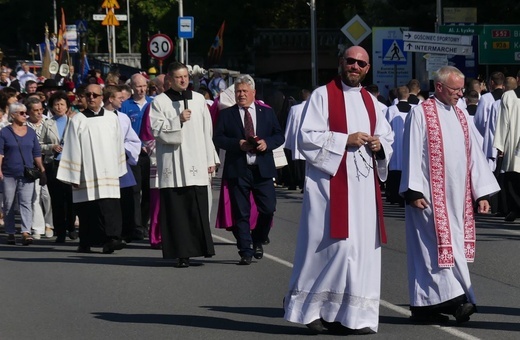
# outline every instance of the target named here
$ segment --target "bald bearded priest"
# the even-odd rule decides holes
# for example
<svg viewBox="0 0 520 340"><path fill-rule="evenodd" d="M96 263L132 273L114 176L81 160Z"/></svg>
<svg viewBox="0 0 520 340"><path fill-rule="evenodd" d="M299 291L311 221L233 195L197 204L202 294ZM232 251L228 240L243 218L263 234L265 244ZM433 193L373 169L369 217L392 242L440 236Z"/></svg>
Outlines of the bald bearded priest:
<svg viewBox="0 0 520 340"><path fill-rule="evenodd" d="M177 266L181 268L190 267L189 258L202 256L209 257L215 254L213 243L209 226L209 216L208 187L210 183L210 176L215 170L216 154L212 140L212 121L204 97L200 94L187 89L189 82L188 69L183 63L175 62L168 66L168 75L171 80L171 88L156 97L151 104L150 113L150 120L152 132L156 140L157 164L160 193L160 222L162 237L163 259L178 259Z"/></svg>

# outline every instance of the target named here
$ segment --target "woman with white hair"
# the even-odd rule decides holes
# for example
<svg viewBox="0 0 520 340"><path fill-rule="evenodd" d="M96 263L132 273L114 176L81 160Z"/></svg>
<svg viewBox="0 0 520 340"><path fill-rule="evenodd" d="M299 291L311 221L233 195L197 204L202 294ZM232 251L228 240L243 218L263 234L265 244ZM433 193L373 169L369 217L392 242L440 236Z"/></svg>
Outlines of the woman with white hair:
<svg viewBox="0 0 520 340"><path fill-rule="evenodd" d="M14 205L15 195L18 199L21 218L22 244L27 245L31 244L33 240L31 236L32 216L32 201L34 190L34 180L24 177L24 168L27 167L33 168L35 164L43 174L40 180L40 185L44 185L46 181L45 171L41 159L41 151L36 132L32 129L27 127L26 123L27 119L27 110L24 104L18 103L13 103L9 105L9 114L12 121L11 125L0 130L0 178L3 182L4 190L4 203L5 229L8 235L7 243L12 245L16 244L15 233L15 214Z"/></svg>

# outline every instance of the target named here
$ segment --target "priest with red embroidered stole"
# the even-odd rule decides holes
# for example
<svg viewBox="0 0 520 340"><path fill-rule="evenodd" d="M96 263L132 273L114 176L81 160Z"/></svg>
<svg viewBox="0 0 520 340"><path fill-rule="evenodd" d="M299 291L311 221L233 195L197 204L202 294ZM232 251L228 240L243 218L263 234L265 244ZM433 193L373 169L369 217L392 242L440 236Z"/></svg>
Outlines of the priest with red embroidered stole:
<svg viewBox="0 0 520 340"><path fill-rule="evenodd" d="M368 52L359 46L354 46L342 51L339 58L340 76L313 92L303 112L297 146L307 162L304 197L293 270L284 304L285 320L306 325L314 333L326 332L344 334L374 334L378 329L381 271L381 244L386 242L386 235L384 230L381 194L379 188L379 180L386 181L388 163L392 153L393 133L376 99L360 85L370 68Z"/></svg>
<svg viewBox="0 0 520 340"><path fill-rule="evenodd" d="M477 135L467 121L468 114L455 105L463 95L464 76L456 67L444 66L437 71L434 80L435 94L431 97L412 109L405 122L402 178L399 191L405 198L406 233L411 321L417 323L443 323L449 320L449 315L454 316L459 323L467 321L476 310L476 303L468 265L475 257L476 228L473 214L475 201L480 213L489 213L488 197L500 190L477 141Z"/></svg>

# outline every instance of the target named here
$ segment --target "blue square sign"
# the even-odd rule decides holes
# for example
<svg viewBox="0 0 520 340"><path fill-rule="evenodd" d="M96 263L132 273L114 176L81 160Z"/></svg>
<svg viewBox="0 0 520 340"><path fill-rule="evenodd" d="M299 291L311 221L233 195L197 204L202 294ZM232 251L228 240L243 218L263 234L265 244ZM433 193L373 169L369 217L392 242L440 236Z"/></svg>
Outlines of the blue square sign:
<svg viewBox="0 0 520 340"><path fill-rule="evenodd" d="M404 41L401 39L383 39L382 58L382 63L385 65L405 65L407 62L407 52L404 52Z"/></svg>
<svg viewBox="0 0 520 340"><path fill-rule="evenodd" d="M192 17L179 17L178 20L178 37L181 38L186 39L190 39L194 37L194 18Z"/></svg>

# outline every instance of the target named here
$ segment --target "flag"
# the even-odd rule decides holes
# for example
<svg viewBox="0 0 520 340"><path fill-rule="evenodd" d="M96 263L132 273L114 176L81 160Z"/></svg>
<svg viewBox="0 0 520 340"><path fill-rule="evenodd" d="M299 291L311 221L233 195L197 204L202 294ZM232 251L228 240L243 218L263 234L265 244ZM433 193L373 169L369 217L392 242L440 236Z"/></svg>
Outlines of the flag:
<svg viewBox="0 0 520 340"><path fill-rule="evenodd" d="M66 37L66 23L64 10L65 9L61 8L61 21L60 26L58 30L58 34L56 58L57 61L60 62L63 60L63 52L67 50L68 50L67 42Z"/></svg>
<svg viewBox="0 0 520 340"><path fill-rule="evenodd" d="M88 60L86 50L84 46L82 53L81 68L81 81L85 83L90 70L90 66Z"/></svg>
<svg viewBox="0 0 520 340"><path fill-rule="evenodd" d="M45 24L45 38L44 43L40 44L40 52L42 63L42 76L47 79L51 77L49 67L52 60L51 48L50 46L51 44L49 38L49 32L47 24Z"/></svg>
<svg viewBox="0 0 520 340"><path fill-rule="evenodd" d="M208 54L208 65L218 64L220 61L223 51L223 35L225 26L225 22L224 20L217 34L213 43L210 47Z"/></svg>

